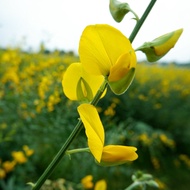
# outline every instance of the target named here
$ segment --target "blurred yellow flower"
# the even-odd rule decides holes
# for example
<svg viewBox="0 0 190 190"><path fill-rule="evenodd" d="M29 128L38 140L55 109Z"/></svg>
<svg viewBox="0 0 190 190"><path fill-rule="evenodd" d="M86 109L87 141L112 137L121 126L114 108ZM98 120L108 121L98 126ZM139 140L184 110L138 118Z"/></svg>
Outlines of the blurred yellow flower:
<svg viewBox="0 0 190 190"><path fill-rule="evenodd" d="M140 141L142 141L145 145L149 145L151 142L151 138L150 140L149 136L145 133L142 134L138 136L140 137L138 137Z"/></svg>
<svg viewBox="0 0 190 190"><path fill-rule="evenodd" d="M104 146L104 137L105 139L104 129L96 109L93 105L87 104L82 104L78 107L78 111L81 119L84 125L86 134L88 139L88 144L91 152L95 158L97 162L101 165L108 166L116 165L125 163L128 161L132 161L138 158L138 156L136 153L137 148L131 146L127 146L113 145Z"/></svg>
<svg viewBox="0 0 190 190"><path fill-rule="evenodd" d="M105 180L101 180L97 181L95 185L94 190L106 190L107 188L107 184Z"/></svg>
<svg viewBox="0 0 190 190"><path fill-rule="evenodd" d="M6 177L6 173L4 169L0 168L0 179L4 179Z"/></svg>
<svg viewBox="0 0 190 190"><path fill-rule="evenodd" d="M158 159L159 158L153 157L152 156L151 161L155 169L160 169L160 163Z"/></svg>
<svg viewBox="0 0 190 190"><path fill-rule="evenodd" d="M31 156L34 152L34 150L30 149L26 144L25 146L24 144L23 149L27 157Z"/></svg>
<svg viewBox="0 0 190 190"><path fill-rule="evenodd" d="M27 158L26 157L22 151L13 151L12 154L13 159L18 163L21 164L27 162Z"/></svg>
<svg viewBox="0 0 190 190"><path fill-rule="evenodd" d="M14 168L16 164L17 163L13 160L14 161L6 161L2 163L2 165L3 169L7 172L5 173L11 172Z"/></svg>
<svg viewBox="0 0 190 190"><path fill-rule="evenodd" d="M81 182L84 188L87 189L91 189L93 186L94 185L92 181L93 180L93 176L92 175L88 175L86 176L83 178L82 178Z"/></svg>

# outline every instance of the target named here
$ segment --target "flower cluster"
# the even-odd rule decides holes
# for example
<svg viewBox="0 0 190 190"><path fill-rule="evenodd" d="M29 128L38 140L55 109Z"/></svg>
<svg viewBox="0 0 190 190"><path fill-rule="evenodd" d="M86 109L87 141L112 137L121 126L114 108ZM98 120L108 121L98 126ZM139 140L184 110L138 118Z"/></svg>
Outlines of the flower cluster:
<svg viewBox="0 0 190 190"><path fill-rule="evenodd" d="M11 162L10 160L2 161L0 158L0 179L2 179L6 178L7 174L14 170L15 166L21 164L23 164L27 162L29 156L30 157L34 152L35 151L31 149L26 145L23 146L23 151L13 151L11 154L12 158Z"/></svg>
<svg viewBox="0 0 190 190"><path fill-rule="evenodd" d="M103 126L95 106L100 98L103 98L109 85L112 92L117 95L123 94L128 88L133 80L135 74L137 61L135 52L129 39L123 35L120 31L111 26L104 24L97 24L95 25L90 25L85 28L81 36L79 44L79 50L80 62L76 62L70 65L64 75L62 82L63 90L66 96L71 100L75 100L79 101L81 105L78 108L79 114L84 126L88 140L88 146L96 161L99 165L110 166L120 164L137 159L138 155L136 153L137 147L114 145L104 145L105 141L104 127ZM136 49L136 51L141 51L146 54L148 61L156 61L165 55L175 44L179 38L183 30L183 28L161 36L150 42L143 45ZM116 1L111 1L111 9L120 11L121 7ZM130 8L126 4L121 6L126 10L130 12ZM117 11L112 14L117 17L121 14Z"/></svg>
<svg viewBox="0 0 190 190"><path fill-rule="evenodd" d="M96 97L98 91L102 92L100 97L104 96L106 92L106 84L108 84L113 93L118 95L124 93L130 85L134 77L136 64L136 55L129 40L118 30L109 25L101 24L91 25L86 27L82 34L79 45L80 62L71 64L68 68L64 75L62 83L64 92L67 97L72 100L78 100L81 104L78 108L79 115L84 125L88 141L89 148L97 163L104 166L109 166L121 164L137 159L138 156L136 152L137 148L132 146L110 145L104 145L105 138L104 129L97 110L93 102Z"/></svg>
<svg viewBox="0 0 190 190"><path fill-rule="evenodd" d="M95 183L95 186L93 182L93 177L92 175L89 175L85 176L83 179L82 177L81 183L84 189L92 189L94 186L94 190L106 190L107 188L107 184L105 180L103 179L100 180Z"/></svg>

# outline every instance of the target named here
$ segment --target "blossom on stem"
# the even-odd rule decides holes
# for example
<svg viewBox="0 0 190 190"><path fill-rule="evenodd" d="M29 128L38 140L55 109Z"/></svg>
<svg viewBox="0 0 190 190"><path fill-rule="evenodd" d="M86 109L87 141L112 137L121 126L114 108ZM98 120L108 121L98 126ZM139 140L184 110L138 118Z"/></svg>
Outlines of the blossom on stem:
<svg viewBox="0 0 190 190"><path fill-rule="evenodd" d="M95 158L98 163L99 164L105 166L111 166L125 163L129 161L132 161L138 158L138 156L136 153L137 148L136 147L128 146L114 145L110 145L104 146L104 137L105 139L104 129L96 109L93 105L87 104L82 104L78 107L78 111L81 119L84 125L86 134L88 139L88 145L90 149L91 152Z"/></svg>
<svg viewBox="0 0 190 190"><path fill-rule="evenodd" d="M108 79L108 83L112 91L116 94L121 94L125 92L130 85L134 77L136 64L136 55L134 50L131 45L130 41L118 30L111 26L104 24L97 24L95 25L90 25L85 28L80 39L79 50L80 60L82 64L84 69L90 74L94 75L103 76Z"/></svg>
<svg viewBox="0 0 190 190"><path fill-rule="evenodd" d="M92 188L94 185L92 181L93 180L93 176L92 175L89 175L85 176L83 179L82 177L81 183L85 189L92 189Z"/></svg>
<svg viewBox="0 0 190 190"><path fill-rule="evenodd" d="M64 74L62 82L63 90L66 96L71 100L77 100L81 102L90 102L93 98L98 90L100 86L103 82L104 81L104 77L102 76L97 76L89 75L83 68L82 64L78 62L74 63L73 63L69 66Z"/></svg>

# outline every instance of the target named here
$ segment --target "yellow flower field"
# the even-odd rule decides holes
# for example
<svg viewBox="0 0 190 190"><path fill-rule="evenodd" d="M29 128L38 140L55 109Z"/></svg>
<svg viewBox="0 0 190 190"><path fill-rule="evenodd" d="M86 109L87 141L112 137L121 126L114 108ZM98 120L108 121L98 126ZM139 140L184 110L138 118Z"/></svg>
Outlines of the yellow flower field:
<svg viewBox="0 0 190 190"><path fill-rule="evenodd" d="M107 185L109 190L121 189L126 186L125 181L126 176L130 176L132 171L136 168L143 170L154 172L156 176L166 189L172 189L177 190L182 183L181 190L184 190L189 183L188 174L190 167L189 161L190 159L189 143L190 133L190 120L189 116L190 106L190 65L165 64L155 63L150 64L143 62L139 62L136 67L135 79L126 94L118 96L108 93L105 95L105 102L100 102L97 109L100 114L105 130L107 130L105 144L110 144L131 145L137 147L137 151L139 158L131 165L117 166L111 169L101 169L95 165L93 158L85 154L78 154L71 157L71 161L65 156L64 161L54 174L53 178L56 180L59 173L63 178L72 180L79 183L84 176L93 175L97 181L103 179L107 180ZM19 49L0 49L0 166L0 180L8 181L16 177L15 184L22 189L27 182L32 179L37 179L66 139L68 135L72 130L79 116L76 111L77 103L69 100L64 96L62 85L62 80L65 70L70 64L80 59L71 52L66 52L56 51L47 53L43 51L36 53L23 52ZM83 130L79 136L78 142L74 142L72 146L76 148L86 144L86 138ZM113 174L120 182L118 187L113 181L109 172ZM73 172L77 166L78 162L83 169L80 173ZM180 175L183 176L181 181L176 180ZM23 172L28 174L23 176Z"/></svg>

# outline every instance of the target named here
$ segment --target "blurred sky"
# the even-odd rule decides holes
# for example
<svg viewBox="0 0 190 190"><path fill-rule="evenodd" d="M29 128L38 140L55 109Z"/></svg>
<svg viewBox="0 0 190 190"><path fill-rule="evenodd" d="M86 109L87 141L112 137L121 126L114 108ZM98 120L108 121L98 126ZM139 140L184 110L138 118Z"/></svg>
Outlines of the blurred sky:
<svg viewBox="0 0 190 190"><path fill-rule="evenodd" d="M78 52L78 46L81 33L86 26L90 24L104 23L112 25L122 31L124 35L129 36L135 24L132 13L127 14L121 23L116 23L111 16L109 9L109 0L0 0L0 47L14 46L20 46L25 49L38 50L40 43L43 41L46 47L51 50L56 49L68 51L71 50ZM136 48L141 45L146 41L150 41L161 35L183 27L184 31L174 49L172 49L161 61L165 61L190 62L190 21L189 2L186 0L157 0L157 1L151 12L133 43L133 47ZM126 0L130 6L140 17L143 13L150 1L151 0ZM141 52L137 52L138 60L145 59L145 55Z"/></svg>

